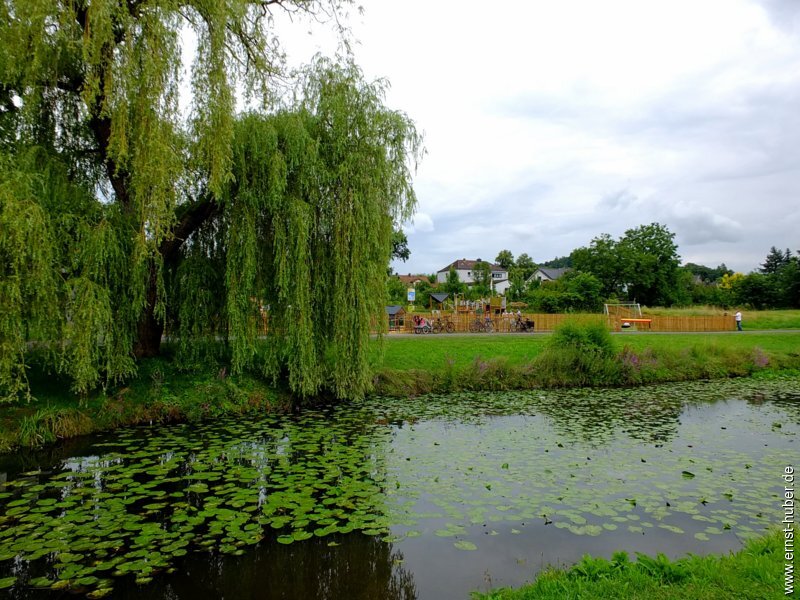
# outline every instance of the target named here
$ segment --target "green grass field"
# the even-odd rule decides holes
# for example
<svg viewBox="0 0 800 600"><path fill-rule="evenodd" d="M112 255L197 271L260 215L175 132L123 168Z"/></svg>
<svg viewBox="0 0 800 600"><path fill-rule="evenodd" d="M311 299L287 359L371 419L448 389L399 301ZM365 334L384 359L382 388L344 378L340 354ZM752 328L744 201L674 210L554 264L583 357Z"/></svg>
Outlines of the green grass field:
<svg viewBox="0 0 800 600"><path fill-rule="evenodd" d="M549 339L550 334L512 335L444 335L437 335L398 337L387 336L384 340L382 360L376 343L373 348L372 362L375 366L404 371L415 369L434 371L452 367L459 368L469 366L477 357L484 360L502 358L512 366L528 363L540 353ZM800 329L796 332L756 333L752 332L712 334L668 334L624 333L613 336L614 342L620 350L625 346L638 351L646 349L677 351L689 348L705 349L711 347L728 348L747 351L758 347L765 352L786 355L800 352Z"/></svg>

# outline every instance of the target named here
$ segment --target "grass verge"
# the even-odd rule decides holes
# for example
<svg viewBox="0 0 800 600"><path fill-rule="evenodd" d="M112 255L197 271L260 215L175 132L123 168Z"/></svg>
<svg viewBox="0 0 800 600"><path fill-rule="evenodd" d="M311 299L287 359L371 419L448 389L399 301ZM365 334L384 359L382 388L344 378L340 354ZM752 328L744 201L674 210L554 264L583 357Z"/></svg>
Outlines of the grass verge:
<svg viewBox="0 0 800 600"><path fill-rule="evenodd" d="M558 335L506 336L483 337L479 336L408 338L386 339L382 356L375 352L375 393L390 396L468 390L497 390L530 389L542 387L623 386L753 375L769 376L776 373L800 371L800 332L776 332L760 334L720 334L698 335L628 334L609 336L602 351L565 342Z"/></svg>
<svg viewBox="0 0 800 600"><path fill-rule="evenodd" d="M762 537L748 541L742 550L725 556L690 556L672 561L663 555L655 557L640 555L632 562L624 552L615 553L611 560L586 556L576 565L569 569L549 569L538 576L534 583L517 589L500 589L485 593L473 593L474 600L619 600L645 599L650 600L727 600L733 598L744 600L759 600L784 598L783 566L784 534L777 530Z"/></svg>

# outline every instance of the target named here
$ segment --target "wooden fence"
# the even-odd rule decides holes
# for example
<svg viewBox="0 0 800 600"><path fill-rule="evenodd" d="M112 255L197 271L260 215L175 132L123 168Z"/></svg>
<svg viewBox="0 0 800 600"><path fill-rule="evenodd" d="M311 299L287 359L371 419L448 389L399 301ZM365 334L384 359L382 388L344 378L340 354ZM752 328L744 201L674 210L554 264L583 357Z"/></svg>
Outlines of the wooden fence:
<svg viewBox="0 0 800 600"><path fill-rule="evenodd" d="M534 320L534 332L548 332L552 331L567 320L580 323L603 322L613 331L695 332L708 332L731 331L736 330L734 316L684 316L668 317L643 315L641 319L636 320L592 314L544 314L522 313L522 320ZM401 333L414 333L414 316L422 317L432 326L439 318L443 325L451 321L455 332L473 332L485 323L485 315L479 315L473 312L445 312L439 313L423 312L405 313L403 323L392 330ZM513 323L517 316L513 313L491 314L491 330L495 332L514 332Z"/></svg>

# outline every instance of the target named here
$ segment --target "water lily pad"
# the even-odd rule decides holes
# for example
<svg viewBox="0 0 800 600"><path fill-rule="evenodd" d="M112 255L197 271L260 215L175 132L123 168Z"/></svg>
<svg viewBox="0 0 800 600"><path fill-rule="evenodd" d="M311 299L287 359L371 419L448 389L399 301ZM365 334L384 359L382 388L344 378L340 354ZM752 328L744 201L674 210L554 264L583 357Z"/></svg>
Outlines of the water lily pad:
<svg viewBox="0 0 800 600"><path fill-rule="evenodd" d="M465 540L461 540L453 543L454 546L458 549L468 551L472 551L477 550L477 546L473 543Z"/></svg>

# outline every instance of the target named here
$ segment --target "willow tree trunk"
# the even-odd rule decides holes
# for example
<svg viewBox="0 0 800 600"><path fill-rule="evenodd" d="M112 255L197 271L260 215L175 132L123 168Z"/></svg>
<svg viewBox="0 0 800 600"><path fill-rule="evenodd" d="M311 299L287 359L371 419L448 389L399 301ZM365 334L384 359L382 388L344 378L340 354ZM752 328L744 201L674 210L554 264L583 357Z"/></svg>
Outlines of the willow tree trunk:
<svg viewBox="0 0 800 600"><path fill-rule="evenodd" d="M157 278L155 265L151 265L146 296L146 307L137 325L137 337L134 349L134 355L138 358L154 357L160 354L160 347L165 324L155 316L155 311L157 296Z"/></svg>

